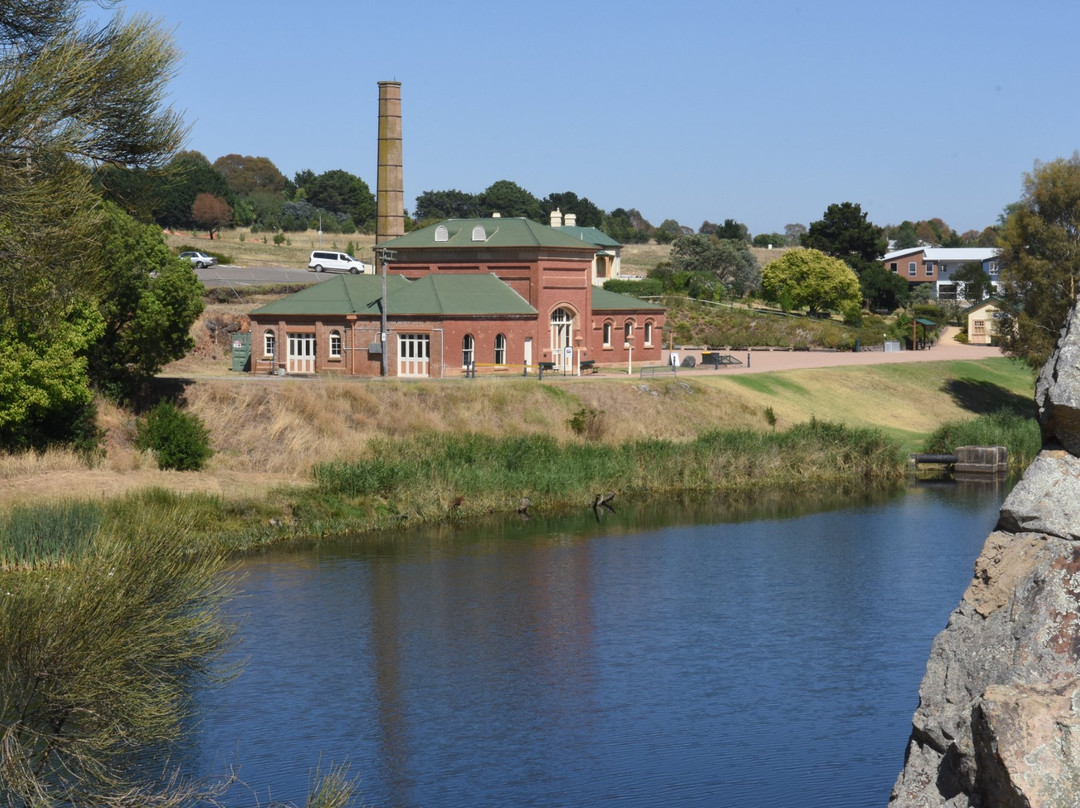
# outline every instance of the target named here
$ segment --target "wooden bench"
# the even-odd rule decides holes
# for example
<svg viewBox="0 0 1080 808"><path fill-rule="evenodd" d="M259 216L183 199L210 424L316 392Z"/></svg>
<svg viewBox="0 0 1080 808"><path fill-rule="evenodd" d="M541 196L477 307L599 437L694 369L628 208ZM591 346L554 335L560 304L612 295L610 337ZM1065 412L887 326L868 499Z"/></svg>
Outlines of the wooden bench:
<svg viewBox="0 0 1080 808"><path fill-rule="evenodd" d="M597 373L598 371L595 360L585 360L580 362L580 371L583 373L588 372L593 373Z"/></svg>

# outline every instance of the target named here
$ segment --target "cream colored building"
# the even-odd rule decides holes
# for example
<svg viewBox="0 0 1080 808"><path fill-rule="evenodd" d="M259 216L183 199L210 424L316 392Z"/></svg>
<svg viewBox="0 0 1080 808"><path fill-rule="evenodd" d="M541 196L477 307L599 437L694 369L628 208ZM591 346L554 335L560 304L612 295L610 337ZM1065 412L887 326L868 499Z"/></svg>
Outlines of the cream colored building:
<svg viewBox="0 0 1080 808"><path fill-rule="evenodd" d="M969 308L964 312L967 323L968 344L987 345L995 344L996 336L995 330L997 317L999 310L999 301L994 298L989 298Z"/></svg>

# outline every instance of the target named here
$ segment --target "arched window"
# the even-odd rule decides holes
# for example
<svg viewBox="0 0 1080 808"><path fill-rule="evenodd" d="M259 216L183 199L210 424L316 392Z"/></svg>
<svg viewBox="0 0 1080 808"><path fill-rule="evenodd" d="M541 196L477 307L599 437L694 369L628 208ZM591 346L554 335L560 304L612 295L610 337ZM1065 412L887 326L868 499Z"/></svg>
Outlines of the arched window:
<svg viewBox="0 0 1080 808"><path fill-rule="evenodd" d="M342 339L340 331L335 329L330 332L329 337L329 358L336 359L340 359L342 355Z"/></svg>
<svg viewBox="0 0 1080 808"><path fill-rule="evenodd" d="M264 333L264 356L269 357L275 356L276 341L275 332L271 329L267 329Z"/></svg>
<svg viewBox="0 0 1080 808"><path fill-rule="evenodd" d="M603 347L611 347L612 331L612 323L606 320L603 324Z"/></svg>
<svg viewBox="0 0 1080 808"><path fill-rule="evenodd" d="M624 342L631 343L633 342L633 331L634 327L632 321L627 321L624 326Z"/></svg>
<svg viewBox="0 0 1080 808"><path fill-rule="evenodd" d="M643 339L645 346L651 346L653 341L653 321L646 321L644 325Z"/></svg>
<svg viewBox="0 0 1080 808"><path fill-rule="evenodd" d="M463 367L469 368L474 363L475 343L473 336L470 334L466 334L463 339L462 345L463 357Z"/></svg>
<svg viewBox="0 0 1080 808"><path fill-rule="evenodd" d="M498 365L502 365L506 364L506 338L503 334L499 334L495 337L494 350L494 363Z"/></svg>

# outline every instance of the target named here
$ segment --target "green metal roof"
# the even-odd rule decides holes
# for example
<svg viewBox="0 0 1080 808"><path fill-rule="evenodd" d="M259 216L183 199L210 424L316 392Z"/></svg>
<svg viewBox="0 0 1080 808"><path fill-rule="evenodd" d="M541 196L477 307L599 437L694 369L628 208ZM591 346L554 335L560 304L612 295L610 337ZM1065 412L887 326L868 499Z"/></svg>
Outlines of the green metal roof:
<svg viewBox="0 0 1080 808"><path fill-rule="evenodd" d="M577 238L581 241L600 247L612 247L617 248L622 246L621 243L613 239L602 231L594 227L564 226L560 226L553 229Z"/></svg>
<svg viewBox="0 0 1080 808"><path fill-rule="evenodd" d="M490 274L429 274L388 296L388 316L418 315L536 315L536 311L525 299L504 282Z"/></svg>
<svg viewBox="0 0 1080 808"><path fill-rule="evenodd" d="M616 293L602 288L594 286L592 290L592 306L595 311L649 310L664 311L664 306L627 295Z"/></svg>
<svg viewBox="0 0 1080 808"><path fill-rule="evenodd" d="M433 315L536 315L536 310L507 284L490 274L430 274L412 282L400 275L388 274L387 279L387 316ZM382 277L367 275L342 275L319 283L253 310L251 315L312 315L319 316L370 315L379 313L382 290Z"/></svg>
<svg viewBox="0 0 1080 808"><path fill-rule="evenodd" d="M382 280L380 276L370 275L340 275L312 285L292 294L253 310L250 314L317 315L370 314L373 306L377 312L382 290ZM387 275L388 296L393 291L409 284L409 280L397 275Z"/></svg>
<svg viewBox="0 0 1080 808"><path fill-rule="evenodd" d="M435 248L444 249L508 248L515 247L594 248L592 243L525 218L493 217L492 218L450 219L406 234L390 241L379 244L378 248L396 249ZM441 238L442 233L438 228L445 228L445 240ZM441 240L435 239L438 232Z"/></svg>

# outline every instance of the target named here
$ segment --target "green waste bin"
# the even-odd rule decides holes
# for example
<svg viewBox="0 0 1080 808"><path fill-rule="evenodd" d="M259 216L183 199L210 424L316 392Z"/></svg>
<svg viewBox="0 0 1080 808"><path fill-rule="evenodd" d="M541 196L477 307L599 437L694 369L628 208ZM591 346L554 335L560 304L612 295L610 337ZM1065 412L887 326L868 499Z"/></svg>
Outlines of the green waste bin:
<svg viewBox="0 0 1080 808"><path fill-rule="evenodd" d="M232 335L232 371L237 372L248 372L251 368L251 336L250 332L239 332Z"/></svg>

